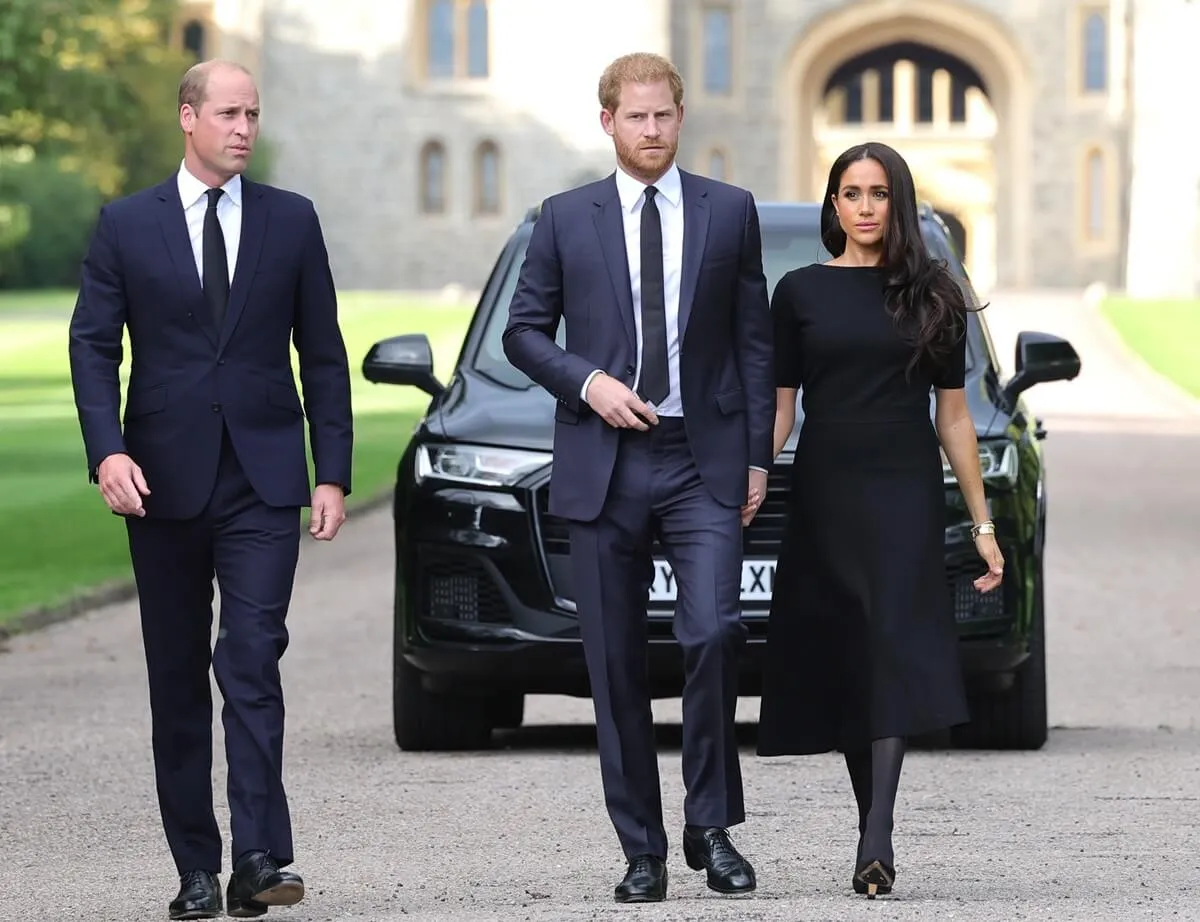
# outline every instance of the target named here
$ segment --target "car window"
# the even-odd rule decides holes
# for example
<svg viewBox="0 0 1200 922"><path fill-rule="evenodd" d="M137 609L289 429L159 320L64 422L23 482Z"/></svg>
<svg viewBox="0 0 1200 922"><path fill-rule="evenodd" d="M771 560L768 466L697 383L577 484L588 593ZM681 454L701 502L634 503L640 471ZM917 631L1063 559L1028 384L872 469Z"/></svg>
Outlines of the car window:
<svg viewBox="0 0 1200 922"><path fill-rule="evenodd" d="M510 364L503 352L502 335L507 322L509 306L515 292L521 266L524 260L528 237L515 248L498 290L495 299L490 305L485 302L480 309L489 312L472 364L474 370L503 385L519 388L530 387L533 382L525 375ZM560 322L555 340L560 347L565 347L565 324Z"/></svg>
<svg viewBox="0 0 1200 922"><path fill-rule="evenodd" d="M527 245L527 237L515 248L500 284L494 302L480 306L488 315L473 358L472 366L474 370L503 385L523 388L533 383L521 372L512 367L503 353L502 335L507 322L509 305L513 297ZM793 269L832 258L821 243L816 226L789 227L765 223L761 228L764 273L766 277L768 292L772 292L784 274ZM947 259L956 275L965 278L961 265L935 233L926 233L927 244L934 255ZM565 324L560 323L556 338L559 347L565 346ZM972 355L968 351L968 366L972 365Z"/></svg>
<svg viewBox="0 0 1200 922"><path fill-rule="evenodd" d="M761 228L764 273L766 277L768 293L773 293L780 279L789 271L815 263L828 261L832 257L822 244L815 225L801 228L789 228L764 224Z"/></svg>

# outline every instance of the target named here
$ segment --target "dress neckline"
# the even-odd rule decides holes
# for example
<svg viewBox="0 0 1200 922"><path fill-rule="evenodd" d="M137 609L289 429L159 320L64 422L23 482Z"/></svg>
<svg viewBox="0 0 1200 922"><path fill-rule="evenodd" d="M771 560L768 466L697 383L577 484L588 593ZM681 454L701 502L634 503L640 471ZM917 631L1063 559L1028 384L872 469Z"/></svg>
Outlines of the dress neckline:
<svg viewBox="0 0 1200 922"><path fill-rule="evenodd" d="M822 267L836 269L861 270L870 270L879 271L884 267L877 265L839 265L828 262L819 262L813 264Z"/></svg>

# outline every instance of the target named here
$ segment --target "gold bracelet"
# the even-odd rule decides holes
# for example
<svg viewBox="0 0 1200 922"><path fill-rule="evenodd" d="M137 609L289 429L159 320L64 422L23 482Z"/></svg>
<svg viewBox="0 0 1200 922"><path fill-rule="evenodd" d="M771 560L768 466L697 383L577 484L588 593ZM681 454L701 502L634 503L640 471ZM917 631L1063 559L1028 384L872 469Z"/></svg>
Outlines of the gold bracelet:
<svg viewBox="0 0 1200 922"><path fill-rule="evenodd" d="M971 535L973 539L977 539L981 535L995 535L995 524L992 520L987 520L974 525L971 529Z"/></svg>

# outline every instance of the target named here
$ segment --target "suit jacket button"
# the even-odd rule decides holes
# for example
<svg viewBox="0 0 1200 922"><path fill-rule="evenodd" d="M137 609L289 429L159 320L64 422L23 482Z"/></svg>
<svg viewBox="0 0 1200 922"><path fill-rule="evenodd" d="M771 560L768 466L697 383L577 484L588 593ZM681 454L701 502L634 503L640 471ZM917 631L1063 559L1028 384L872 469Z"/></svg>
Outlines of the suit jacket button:
<svg viewBox="0 0 1200 922"><path fill-rule="evenodd" d="M626 374L630 374L631 375L635 373L635 367L632 365L627 365L625 369Z"/></svg>
<svg viewBox="0 0 1200 922"><path fill-rule="evenodd" d="M211 410L215 413L219 413L223 406L219 403L213 403L211 406Z"/></svg>

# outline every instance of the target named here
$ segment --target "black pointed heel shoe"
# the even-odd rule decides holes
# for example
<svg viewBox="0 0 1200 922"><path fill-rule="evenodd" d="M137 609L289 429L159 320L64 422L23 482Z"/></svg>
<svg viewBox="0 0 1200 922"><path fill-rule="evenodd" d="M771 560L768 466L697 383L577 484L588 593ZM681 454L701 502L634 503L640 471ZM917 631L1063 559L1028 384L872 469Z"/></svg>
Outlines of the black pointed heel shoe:
<svg viewBox="0 0 1200 922"><path fill-rule="evenodd" d="M894 868L879 860L875 859L865 862L861 862L857 868L853 880L853 887L856 893L866 895L868 899L875 899L876 895L886 895L891 893L894 885L895 877Z"/></svg>

